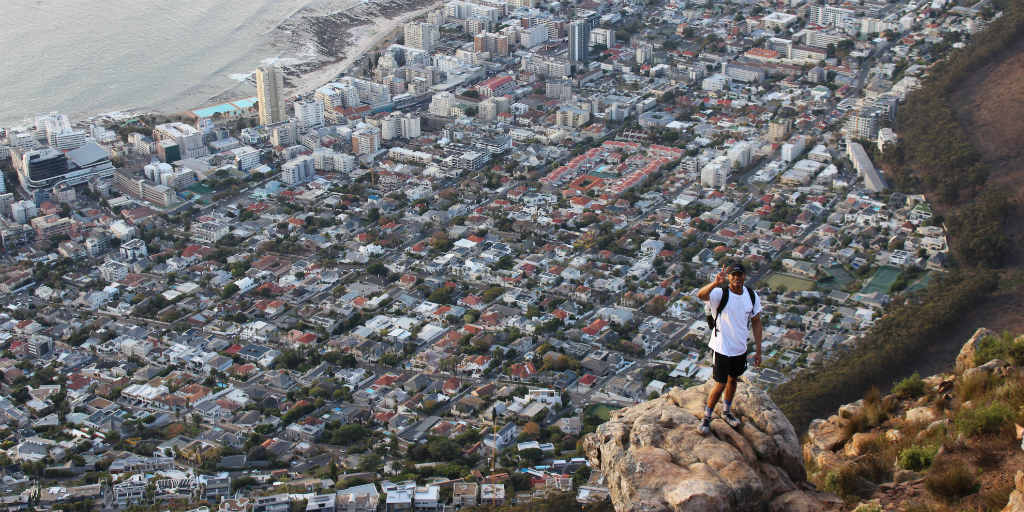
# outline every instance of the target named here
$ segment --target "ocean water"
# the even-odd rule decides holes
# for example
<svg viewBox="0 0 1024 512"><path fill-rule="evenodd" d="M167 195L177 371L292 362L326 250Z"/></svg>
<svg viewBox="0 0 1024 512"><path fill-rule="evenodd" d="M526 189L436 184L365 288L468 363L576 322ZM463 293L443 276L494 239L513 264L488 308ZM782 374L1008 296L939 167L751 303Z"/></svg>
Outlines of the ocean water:
<svg viewBox="0 0 1024 512"><path fill-rule="evenodd" d="M214 2L153 0L0 0L0 49L0 126L22 125L26 118L52 111L66 112L73 120L110 112L133 109L174 113L209 105L225 92L239 96L255 94L255 87L246 80L261 63L297 63L317 57L299 35L277 27L312 2L308 0L218 0Z"/></svg>

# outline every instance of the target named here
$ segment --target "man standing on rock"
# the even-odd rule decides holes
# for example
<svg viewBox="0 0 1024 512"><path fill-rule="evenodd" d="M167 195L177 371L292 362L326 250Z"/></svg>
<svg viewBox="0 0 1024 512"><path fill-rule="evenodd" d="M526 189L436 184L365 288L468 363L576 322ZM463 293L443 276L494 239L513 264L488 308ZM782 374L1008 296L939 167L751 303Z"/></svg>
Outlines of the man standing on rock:
<svg viewBox="0 0 1024 512"><path fill-rule="evenodd" d="M761 307L759 297L749 288L744 286L745 278L745 267L740 263L723 266L713 282L700 289L696 297L706 302L708 314L715 324L709 346L713 352L713 376L715 384L709 395L704 417L698 429L700 434L706 435L709 431L713 411L724 390L724 408L722 416L731 427L736 428L742 423L730 412L737 385L737 379L747 370L747 353L748 321L752 325L756 351L753 365L760 366L762 356L762 326L760 317ZM727 282L728 287L720 287Z"/></svg>

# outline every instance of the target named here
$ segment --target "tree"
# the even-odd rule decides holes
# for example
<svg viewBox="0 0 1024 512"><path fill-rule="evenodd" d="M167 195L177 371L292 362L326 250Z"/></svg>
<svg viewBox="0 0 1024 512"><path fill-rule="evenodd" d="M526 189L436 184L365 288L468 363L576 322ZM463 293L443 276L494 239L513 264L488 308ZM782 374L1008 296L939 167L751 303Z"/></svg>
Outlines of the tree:
<svg viewBox="0 0 1024 512"><path fill-rule="evenodd" d="M382 461L380 455L373 453L369 453L361 457L357 470L362 471L379 471Z"/></svg>
<svg viewBox="0 0 1024 512"><path fill-rule="evenodd" d="M223 288L221 295L221 299L225 300L231 297L240 291L240 288L234 283L230 283Z"/></svg>
<svg viewBox="0 0 1024 512"><path fill-rule="evenodd" d="M523 432L529 435L532 439L536 440L540 434L540 428L538 424L534 422L527 422L523 427Z"/></svg>
<svg viewBox="0 0 1024 512"><path fill-rule="evenodd" d="M192 416L192 420L193 424L197 427L202 423L202 417L199 413L194 413Z"/></svg>
<svg viewBox="0 0 1024 512"><path fill-rule="evenodd" d="M375 262L367 267L366 272L372 274L382 276L386 276L388 272L387 268L380 262Z"/></svg>
<svg viewBox="0 0 1024 512"><path fill-rule="evenodd" d="M448 287L442 286L433 292L428 298L429 301L438 304L449 304L451 300L451 292Z"/></svg>
<svg viewBox="0 0 1024 512"><path fill-rule="evenodd" d="M431 458L436 461L447 461L457 458L463 448L452 440L445 437L436 437L427 442L427 450Z"/></svg>

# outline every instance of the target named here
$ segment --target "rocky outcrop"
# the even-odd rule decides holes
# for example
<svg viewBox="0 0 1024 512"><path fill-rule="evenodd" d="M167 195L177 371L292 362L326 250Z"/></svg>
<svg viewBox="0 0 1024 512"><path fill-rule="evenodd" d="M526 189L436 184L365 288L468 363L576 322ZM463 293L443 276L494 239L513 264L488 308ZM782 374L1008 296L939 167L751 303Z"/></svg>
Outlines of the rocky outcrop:
<svg viewBox="0 0 1024 512"><path fill-rule="evenodd" d="M617 512L692 511L820 511L841 509L842 501L834 495L816 491L806 480L806 473L799 441L790 422L762 390L741 379L734 402L734 413L744 422L735 430L716 415L706 438L697 432L708 391L707 385L672 390L663 397L611 413L611 419L583 439L583 449L591 464L605 473Z"/></svg>
<svg viewBox="0 0 1024 512"><path fill-rule="evenodd" d="M956 358L954 368L955 373L959 374L970 368L975 367L975 354L980 340L988 336L996 335L996 332L983 328L979 328L976 332L964 345Z"/></svg>
<svg viewBox="0 0 1024 512"><path fill-rule="evenodd" d="M1017 470L1015 477L1015 490L1012 491L1007 506L1001 510L1003 512L1024 512L1024 471Z"/></svg>

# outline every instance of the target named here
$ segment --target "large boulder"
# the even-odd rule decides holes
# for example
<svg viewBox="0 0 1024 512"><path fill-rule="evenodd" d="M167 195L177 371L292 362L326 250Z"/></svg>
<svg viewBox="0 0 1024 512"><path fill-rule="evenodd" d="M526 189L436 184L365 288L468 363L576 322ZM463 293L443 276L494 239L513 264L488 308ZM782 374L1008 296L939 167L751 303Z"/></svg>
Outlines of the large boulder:
<svg viewBox="0 0 1024 512"><path fill-rule="evenodd" d="M1007 505L1002 510L1002 512L1024 512L1024 471L1018 470L1015 476L1015 488L1011 493Z"/></svg>
<svg viewBox="0 0 1024 512"><path fill-rule="evenodd" d="M995 335L995 332L984 328L979 328L976 332L962 347L955 361L955 372L959 374L966 370L975 366L974 358L980 340L987 336Z"/></svg>
<svg viewBox="0 0 1024 512"><path fill-rule="evenodd" d="M808 429L808 435L812 444L822 450L834 452L843 447L850 440L849 430L844 426L849 420L833 415L826 420L818 419L813 420Z"/></svg>
<svg viewBox="0 0 1024 512"><path fill-rule="evenodd" d="M605 473L617 512L643 512L804 510L811 511L838 510L843 504L834 495L817 492L806 481L806 472L798 439L790 422L762 390L741 378L734 401L734 412L744 423L734 430L716 414L707 437L696 432L707 396L707 384L687 389L675 388L660 398L613 412L609 421L583 439L583 449L592 466Z"/></svg>

